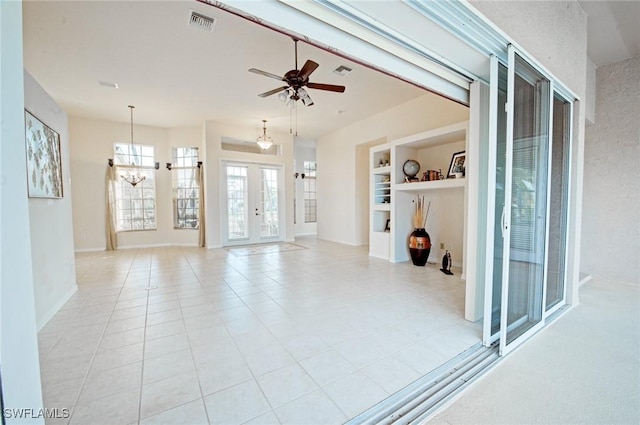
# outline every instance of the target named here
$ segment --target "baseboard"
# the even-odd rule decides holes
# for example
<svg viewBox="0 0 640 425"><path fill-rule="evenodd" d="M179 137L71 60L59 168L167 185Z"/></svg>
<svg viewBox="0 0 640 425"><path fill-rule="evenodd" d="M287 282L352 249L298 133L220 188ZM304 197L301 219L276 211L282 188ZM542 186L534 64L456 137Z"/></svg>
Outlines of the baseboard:
<svg viewBox="0 0 640 425"><path fill-rule="evenodd" d="M159 244L148 244L136 245L118 246L117 250L137 249L152 248L180 247L193 247L197 248L199 244L177 243L163 243ZM85 249L78 249L74 250L75 253L98 252L102 252L107 250L103 248L87 248ZM216 248L215 246L213 247L207 247L210 248Z"/></svg>
<svg viewBox="0 0 640 425"><path fill-rule="evenodd" d="M98 252L102 252L107 250L104 248L85 248L83 249L74 249L74 252L77 253Z"/></svg>
<svg viewBox="0 0 640 425"><path fill-rule="evenodd" d="M39 332L53 317L68 300L77 292L78 288L77 284L74 283L73 287L62 297L60 299L39 321L37 324L37 332Z"/></svg>
<svg viewBox="0 0 640 425"><path fill-rule="evenodd" d="M366 243L358 243L348 242L330 239L327 239L319 237L316 239L321 240L336 243L348 246L352 246L355 247L367 245Z"/></svg>
<svg viewBox="0 0 640 425"><path fill-rule="evenodd" d="M584 273L580 273L579 276L579 281L578 285L579 287L586 283L592 279L592 275Z"/></svg>

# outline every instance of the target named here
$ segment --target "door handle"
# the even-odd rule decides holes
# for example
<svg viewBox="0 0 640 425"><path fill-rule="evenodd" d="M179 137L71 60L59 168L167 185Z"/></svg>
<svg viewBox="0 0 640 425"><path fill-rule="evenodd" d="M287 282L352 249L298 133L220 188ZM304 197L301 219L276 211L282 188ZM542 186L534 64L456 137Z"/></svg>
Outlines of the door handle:
<svg viewBox="0 0 640 425"><path fill-rule="evenodd" d="M504 204L503 206L501 218L501 235L503 239L504 237L504 233L507 228L506 225L505 221L506 215L506 207Z"/></svg>
<svg viewBox="0 0 640 425"><path fill-rule="evenodd" d="M255 211L255 215L258 216L260 215L258 208L256 208Z"/></svg>

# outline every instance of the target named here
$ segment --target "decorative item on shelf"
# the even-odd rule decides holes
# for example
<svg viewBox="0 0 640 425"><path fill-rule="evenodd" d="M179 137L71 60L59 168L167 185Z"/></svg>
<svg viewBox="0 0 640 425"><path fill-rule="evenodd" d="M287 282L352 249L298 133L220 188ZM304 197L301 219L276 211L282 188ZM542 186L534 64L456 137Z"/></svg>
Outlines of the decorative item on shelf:
<svg viewBox="0 0 640 425"><path fill-rule="evenodd" d="M121 175L121 178L126 181L134 187L146 179L146 176L142 174L141 170L135 167L134 159L135 158L131 156L134 155L133 132L133 109L136 107L132 105L127 105L130 109L131 129L131 144L129 152L129 160L131 167L126 171L125 175Z"/></svg>
<svg viewBox="0 0 640 425"><path fill-rule="evenodd" d="M385 227L384 231L386 232L390 232L390 219L388 219L387 218Z"/></svg>
<svg viewBox="0 0 640 425"><path fill-rule="evenodd" d="M424 172L421 181L433 181L445 179L441 172L441 169L438 170L428 170Z"/></svg>
<svg viewBox="0 0 640 425"><path fill-rule="evenodd" d="M447 178L460 178L465 175L466 161L466 151L461 151L453 154L452 157L447 176Z"/></svg>
<svg viewBox="0 0 640 425"><path fill-rule="evenodd" d="M431 247L430 235L426 232L425 227L430 207L430 200L425 209L424 196L418 196L415 207L413 218L414 229L409 238L409 248L412 261L415 266L424 266L427 262Z"/></svg>
<svg viewBox="0 0 640 425"><path fill-rule="evenodd" d="M408 159L403 165L403 172L405 175L405 182L416 182L420 180L416 176L420 170L420 165L418 161L412 159Z"/></svg>
<svg viewBox="0 0 640 425"><path fill-rule="evenodd" d="M448 250L447 250L443 257L442 262L442 267L440 270L444 273L448 275L454 275L451 271L451 256Z"/></svg>

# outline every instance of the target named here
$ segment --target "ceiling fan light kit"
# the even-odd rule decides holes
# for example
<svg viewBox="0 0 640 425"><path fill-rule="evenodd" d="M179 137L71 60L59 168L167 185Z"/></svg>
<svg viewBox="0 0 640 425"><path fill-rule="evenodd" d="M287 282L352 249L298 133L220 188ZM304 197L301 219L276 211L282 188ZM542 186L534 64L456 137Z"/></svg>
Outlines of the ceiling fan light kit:
<svg viewBox="0 0 640 425"><path fill-rule="evenodd" d="M294 38L295 64L295 69L289 71L281 76L254 68L249 69L250 72L265 76L274 79L285 82L287 85L259 94L258 97L267 97L279 93L278 98L282 101L289 105L289 104L299 100L306 106L310 106L314 104L308 93L304 88L336 92L341 93L345 92L345 86L309 82L309 76L320 66L315 62L309 59L305 62L302 68L298 70L297 46L298 40Z"/></svg>

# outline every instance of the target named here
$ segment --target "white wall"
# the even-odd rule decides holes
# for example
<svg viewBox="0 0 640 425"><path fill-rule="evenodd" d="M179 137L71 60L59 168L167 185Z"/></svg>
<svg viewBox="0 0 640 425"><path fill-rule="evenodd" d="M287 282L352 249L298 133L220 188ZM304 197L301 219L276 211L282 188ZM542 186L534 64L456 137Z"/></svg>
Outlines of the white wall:
<svg viewBox="0 0 640 425"><path fill-rule="evenodd" d="M30 224L25 165L24 88L22 40L22 2L4 2L0 3L0 35L2 55L0 62L0 148L0 236L2 243L0 249L0 355L3 408L26 408L39 409L43 408L36 331L36 317L34 299L34 282L32 272ZM6 424L44 424L44 419L19 420L6 417Z"/></svg>
<svg viewBox="0 0 640 425"><path fill-rule="evenodd" d="M96 250L104 250L106 246L105 207L105 175L108 159L114 157L114 142L129 143L131 138L130 122L114 122L71 116L69 122L71 153L71 175L73 182L73 222L75 246L77 251ZM188 245L197 246L198 238L197 232L189 229L173 230L172 187L171 173L166 169L165 163L172 161L172 147L183 146L192 146L201 148L200 157L204 157L202 138L202 129L198 127L169 129L134 124L134 143L155 146L155 160L160 163L160 169L156 171L156 208L157 230L145 231L123 232L118 233L118 248L169 245ZM123 110L123 115L127 116L127 110Z"/></svg>
<svg viewBox="0 0 640 425"><path fill-rule="evenodd" d="M296 214L295 235L315 235L317 232L317 222L305 223L304 192L304 179L299 177L295 179ZM304 173L304 161L316 161L316 154L315 141L301 141L295 140L295 167L294 171L300 174Z"/></svg>
<svg viewBox="0 0 640 425"><path fill-rule="evenodd" d="M596 67L594 63L587 56L587 64L586 68L587 72L586 89L586 100L585 115L586 125L592 124L595 122L596 106Z"/></svg>
<svg viewBox="0 0 640 425"><path fill-rule="evenodd" d="M334 132L319 138L317 142L318 174L318 238L354 245L363 244L360 228L361 220L365 220L368 213L368 205L364 208L357 206L356 145L380 139L390 140L461 121L468 120L468 108L427 92L422 96Z"/></svg>
<svg viewBox="0 0 640 425"><path fill-rule="evenodd" d="M597 68L597 89L595 124L586 127L582 248L581 253L582 271L602 279L640 285L640 191L637 186L640 179L640 57Z"/></svg>
<svg viewBox="0 0 640 425"><path fill-rule="evenodd" d="M274 142L281 145L281 155L279 156L221 150L221 143L223 138L227 138L248 141L254 141L262 131L262 126L246 127L225 124L208 120L205 124L206 152L205 172L207 184L206 191L207 213L207 247L213 248L222 246L222 231L220 197L220 172L222 160L231 160L282 165L285 178L286 203L284 212L286 222L284 239L292 242L294 238L293 203L294 195L291 189L294 185L293 167L294 155L294 147L293 136L287 133L267 132Z"/></svg>
<svg viewBox="0 0 640 425"><path fill-rule="evenodd" d="M30 113L58 133L60 137L63 187L63 199L29 198L29 212L31 232L31 247L37 327L41 329L77 289L76 281L72 215L72 195L70 173L69 137L67 115L28 72L24 72L25 107Z"/></svg>

